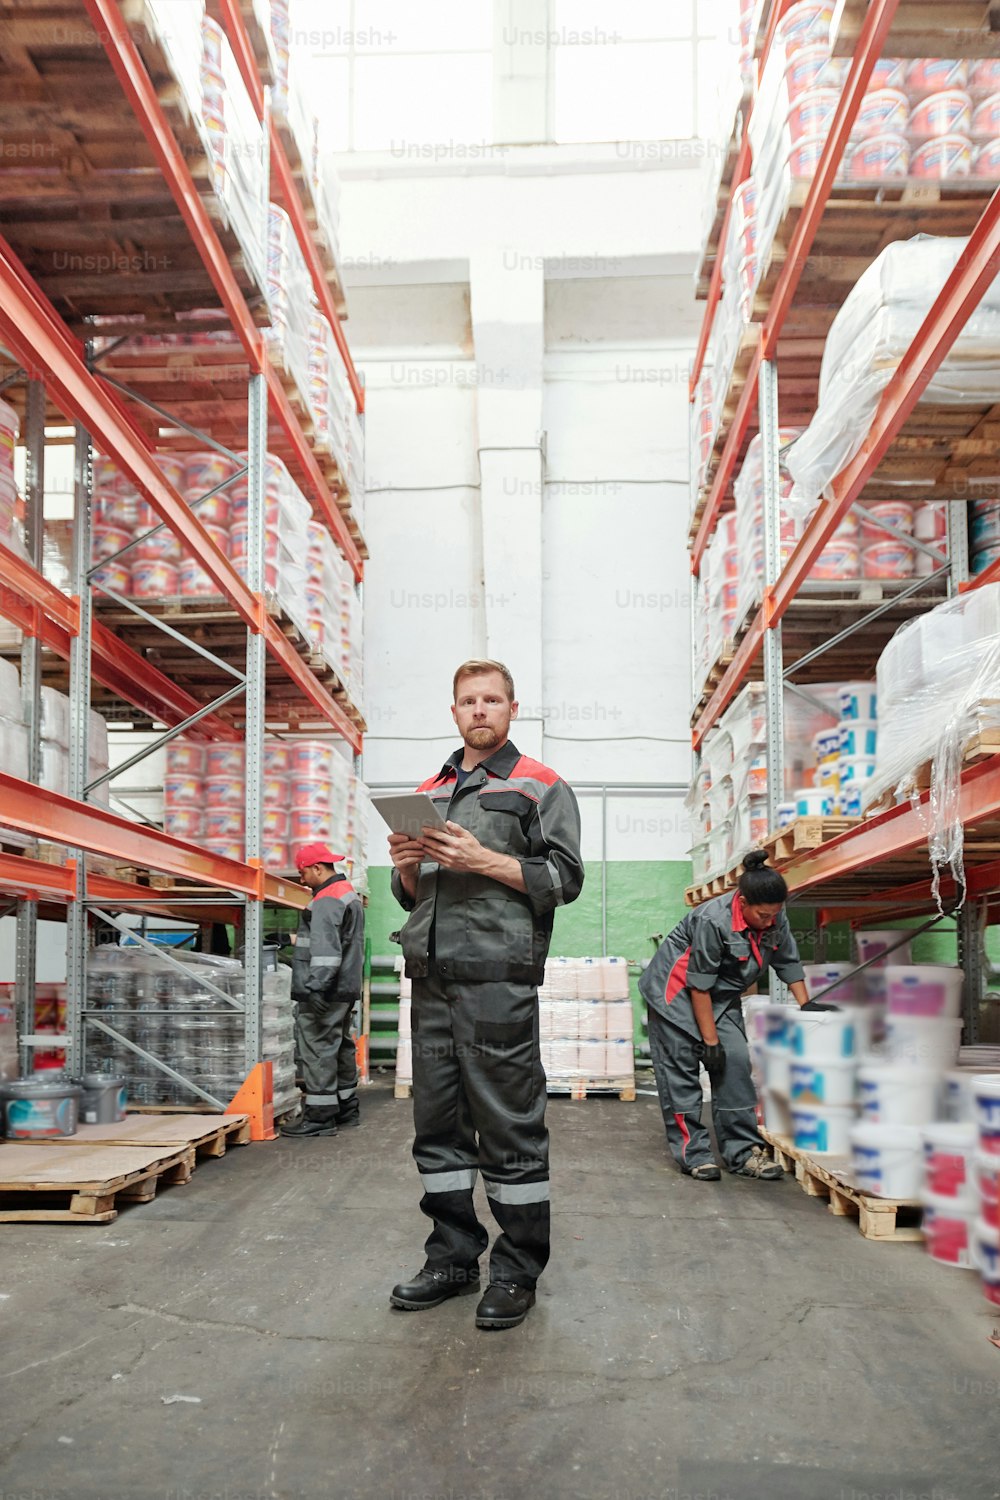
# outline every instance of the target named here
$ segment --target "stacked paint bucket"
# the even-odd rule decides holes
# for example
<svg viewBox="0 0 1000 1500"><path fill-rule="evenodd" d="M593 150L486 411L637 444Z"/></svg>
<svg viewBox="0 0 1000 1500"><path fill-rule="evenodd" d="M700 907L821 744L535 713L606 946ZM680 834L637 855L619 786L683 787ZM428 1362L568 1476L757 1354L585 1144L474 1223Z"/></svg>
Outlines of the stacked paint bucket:
<svg viewBox="0 0 1000 1500"><path fill-rule="evenodd" d="M1000 1307L1000 1047L967 1047L960 1050L957 1065L946 1073L940 1113L945 1117L922 1129L923 1162L922 1201L924 1205L923 1229L928 1252L942 1265L979 1271L986 1300Z"/></svg>
<svg viewBox="0 0 1000 1500"><path fill-rule="evenodd" d="M634 1072L633 1023L627 960L622 957L555 957L547 959L543 983L539 989L539 1020L541 1060L550 1089L567 1086L574 1078L594 1080L630 1078Z"/></svg>
<svg viewBox="0 0 1000 1500"><path fill-rule="evenodd" d="M873 1016L869 1008L858 1000L848 964L806 964L806 984L811 996L826 991L828 1000L840 1007L836 1011L800 1012L795 1005L753 999L745 1002L752 1063L762 1091L763 1122L771 1132L791 1137L796 1147L814 1154L845 1155L849 1148L849 1132L857 1116L857 1076L860 1056L871 1046Z"/></svg>
<svg viewBox="0 0 1000 1500"><path fill-rule="evenodd" d="M803 786L778 808L778 827L785 827L800 816L861 816L863 784L874 774L878 731L876 686L872 681L844 683L839 692L840 723L819 731L812 740L816 765L814 786Z"/></svg>

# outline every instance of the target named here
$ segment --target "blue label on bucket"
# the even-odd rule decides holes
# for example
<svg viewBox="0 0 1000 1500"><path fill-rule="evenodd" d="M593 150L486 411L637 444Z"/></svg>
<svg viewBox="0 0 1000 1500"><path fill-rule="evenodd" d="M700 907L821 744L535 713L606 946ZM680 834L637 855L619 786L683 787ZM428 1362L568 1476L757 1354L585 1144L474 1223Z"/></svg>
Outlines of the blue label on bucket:
<svg viewBox="0 0 1000 1500"><path fill-rule="evenodd" d="M67 1135L75 1133L75 1118L74 1101L69 1099L21 1099L8 1101L6 1108L6 1134L12 1138L21 1136L32 1137L48 1135Z"/></svg>
<svg viewBox="0 0 1000 1500"><path fill-rule="evenodd" d="M1000 1099L976 1092L975 1097L976 1106L985 1124L990 1127L1000 1126Z"/></svg>

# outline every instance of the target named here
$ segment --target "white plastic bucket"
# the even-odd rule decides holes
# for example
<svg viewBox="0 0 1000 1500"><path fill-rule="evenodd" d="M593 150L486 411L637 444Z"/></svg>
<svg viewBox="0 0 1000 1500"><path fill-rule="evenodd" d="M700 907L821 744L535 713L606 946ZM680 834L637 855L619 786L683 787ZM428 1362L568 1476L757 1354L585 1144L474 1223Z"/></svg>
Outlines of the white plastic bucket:
<svg viewBox="0 0 1000 1500"><path fill-rule="evenodd" d="M958 1016L961 1006L963 971L957 967L941 965L899 965L889 964L886 968L887 1000L889 1011L896 1014L930 1016Z"/></svg>
<svg viewBox="0 0 1000 1500"><path fill-rule="evenodd" d="M825 1002L848 1005L857 999L855 982L851 976L855 966L850 963L807 963L803 965L806 987L811 998L830 986L834 986L824 997Z"/></svg>
<svg viewBox="0 0 1000 1500"><path fill-rule="evenodd" d="M922 1128L921 1135L926 1190L940 1197L960 1199L971 1207L975 1205L977 1199L972 1166L978 1143L978 1136L975 1126L968 1124L935 1123Z"/></svg>
<svg viewBox="0 0 1000 1500"><path fill-rule="evenodd" d="M922 1227L928 1252L936 1262L958 1268L968 1269L972 1267L972 1217L966 1213L960 1200L945 1198L925 1191L920 1195L924 1209Z"/></svg>
<svg viewBox="0 0 1000 1500"><path fill-rule="evenodd" d="M897 948L887 957L883 957L888 949L901 940L902 934L899 930L870 930L855 932L855 939L859 961L863 963L876 958L882 958L882 963L872 967L883 967L889 963L899 966L909 965L911 960L911 951L909 941Z"/></svg>
<svg viewBox="0 0 1000 1500"><path fill-rule="evenodd" d="M764 1050L765 1063L764 1070L766 1087L775 1094L786 1099L790 1096L791 1082L791 1053L789 1047L767 1044Z"/></svg>
<svg viewBox="0 0 1000 1500"><path fill-rule="evenodd" d="M971 1087L971 1091L975 1120L979 1128L980 1140L983 1150L990 1154L1000 1155L1000 1079L987 1075L977 1077Z"/></svg>
<svg viewBox="0 0 1000 1500"><path fill-rule="evenodd" d="M877 720L877 690L875 682L865 681L856 681L843 684L839 690L839 712L842 719L854 719Z"/></svg>
<svg viewBox="0 0 1000 1500"><path fill-rule="evenodd" d="M795 1018L792 1040L792 1052L795 1057L818 1059L851 1059L868 1052L871 1045L871 1014L864 1009L856 1006L837 1011L801 1012Z"/></svg>
<svg viewBox="0 0 1000 1500"><path fill-rule="evenodd" d="M1000 1156L991 1155L979 1150L973 1158L973 1178L978 1191L980 1211L983 1219L995 1228L1000 1229Z"/></svg>
<svg viewBox="0 0 1000 1500"><path fill-rule="evenodd" d="M961 1017L931 1017L889 1014L885 1018L885 1056L891 1061L910 1064L924 1068L952 1068L957 1064L963 1022Z"/></svg>
<svg viewBox="0 0 1000 1500"><path fill-rule="evenodd" d="M988 1301L1000 1307L1000 1230L983 1219L978 1219L973 1225L971 1238L972 1260L974 1265L980 1272L982 1278L984 1295Z"/></svg>
<svg viewBox="0 0 1000 1500"><path fill-rule="evenodd" d="M847 1155L850 1148L850 1131L856 1120L856 1114L853 1106L809 1105L796 1102L791 1105L794 1144L797 1148L817 1154Z"/></svg>
<svg viewBox="0 0 1000 1500"><path fill-rule="evenodd" d="M860 1065L858 1071L858 1086L862 1118L873 1123L900 1125L924 1125L934 1120L940 1085L940 1072L928 1069L919 1069L906 1065L869 1060Z"/></svg>
<svg viewBox="0 0 1000 1500"><path fill-rule="evenodd" d="M854 1125L850 1132L850 1137L853 1172L859 1188L874 1195L903 1199L914 1199L920 1190L922 1177L921 1134L918 1127L869 1124Z"/></svg>
<svg viewBox="0 0 1000 1500"><path fill-rule="evenodd" d="M967 1122L976 1123L977 1119L973 1097L973 1086L978 1080L989 1081L993 1079L1000 1081L1000 1071L976 1069L960 1066L947 1071L944 1082L944 1116L949 1122L958 1123Z"/></svg>
<svg viewBox="0 0 1000 1500"><path fill-rule="evenodd" d="M792 1028L797 1011L795 1006L770 1003L764 1013L764 1039L766 1047L783 1047L787 1050L791 1048Z"/></svg>
<svg viewBox="0 0 1000 1500"><path fill-rule="evenodd" d="M763 1122L766 1129L773 1133L789 1137L792 1133L792 1118L787 1099L766 1086L762 1093Z"/></svg>
<svg viewBox="0 0 1000 1500"><path fill-rule="evenodd" d="M792 1056L790 1064L790 1095L793 1107L798 1103L854 1106L857 1064L853 1058L812 1057L807 1055L800 1057Z"/></svg>

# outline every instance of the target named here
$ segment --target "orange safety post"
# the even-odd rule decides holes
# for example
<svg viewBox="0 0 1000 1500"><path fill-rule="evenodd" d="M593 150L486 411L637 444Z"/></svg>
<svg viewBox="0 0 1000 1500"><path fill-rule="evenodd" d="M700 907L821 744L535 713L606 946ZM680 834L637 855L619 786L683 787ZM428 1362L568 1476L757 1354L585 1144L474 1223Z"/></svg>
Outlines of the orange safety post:
<svg viewBox="0 0 1000 1500"><path fill-rule="evenodd" d="M366 1085L370 1083L369 1055L369 1039L368 1034L356 1037L356 1057L359 1084Z"/></svg>
<svg viewBox="0 0 1000 1500"><path fill-rule="evenodd" d="M278 1135L274 1125L273 1098L273 1066L271 1061L265 1061L255 1065L227 1107L227 1113L245 1113L250 1116L251 1142L274 1140Z"/></svg>

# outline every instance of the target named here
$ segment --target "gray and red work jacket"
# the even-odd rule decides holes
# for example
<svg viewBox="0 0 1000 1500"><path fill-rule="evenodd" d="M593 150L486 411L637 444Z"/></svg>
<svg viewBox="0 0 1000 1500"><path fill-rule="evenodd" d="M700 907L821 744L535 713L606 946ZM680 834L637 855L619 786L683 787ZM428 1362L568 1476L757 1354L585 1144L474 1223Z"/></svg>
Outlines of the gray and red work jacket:
<svg viewBox="0 0 1000 1500"><path fill-rule="evenodd" d="M556 907L576 900L585 875L580 850L580 816L574 792L552 769L524 755L509 741L471 771L459 788L458 773L464 751L459 748L437 773L416 790L428 793L444 817L469 830L484 847L519 860L527 890L523 893L483 875L442 869L435 860L424 860L420 866L415 900L405 892L397 870L393 872L392 889L399 903L411 913L400 935L409 977L427 976L430 964L445 978L471 982L504 981L534 985L542 982Z"/></svg>
<svg viewBox="0 0 1000 1500"><path fill-rule="evenodd" d="M714 898L688 913L666 938L639 980L639 990L648 1005L673 1025L700 1039L690 994L692 988L709 993L716 1019L732 1006L738 1007L741 996L772 968L787 985L804 978L797 945L783 907L772 926L760 932L748 926L738 891Z"/></svg>
<svg viewBox="0 0 1000 1500"><path fill-rule="evenodd" d="M364 954L364 910L360 897L346 878L338 872L315 891L308 907L302 912L293 950L292 977L292 998L298 1002L331 1004L337 999L354 1001L361 996Z"/></svg>

